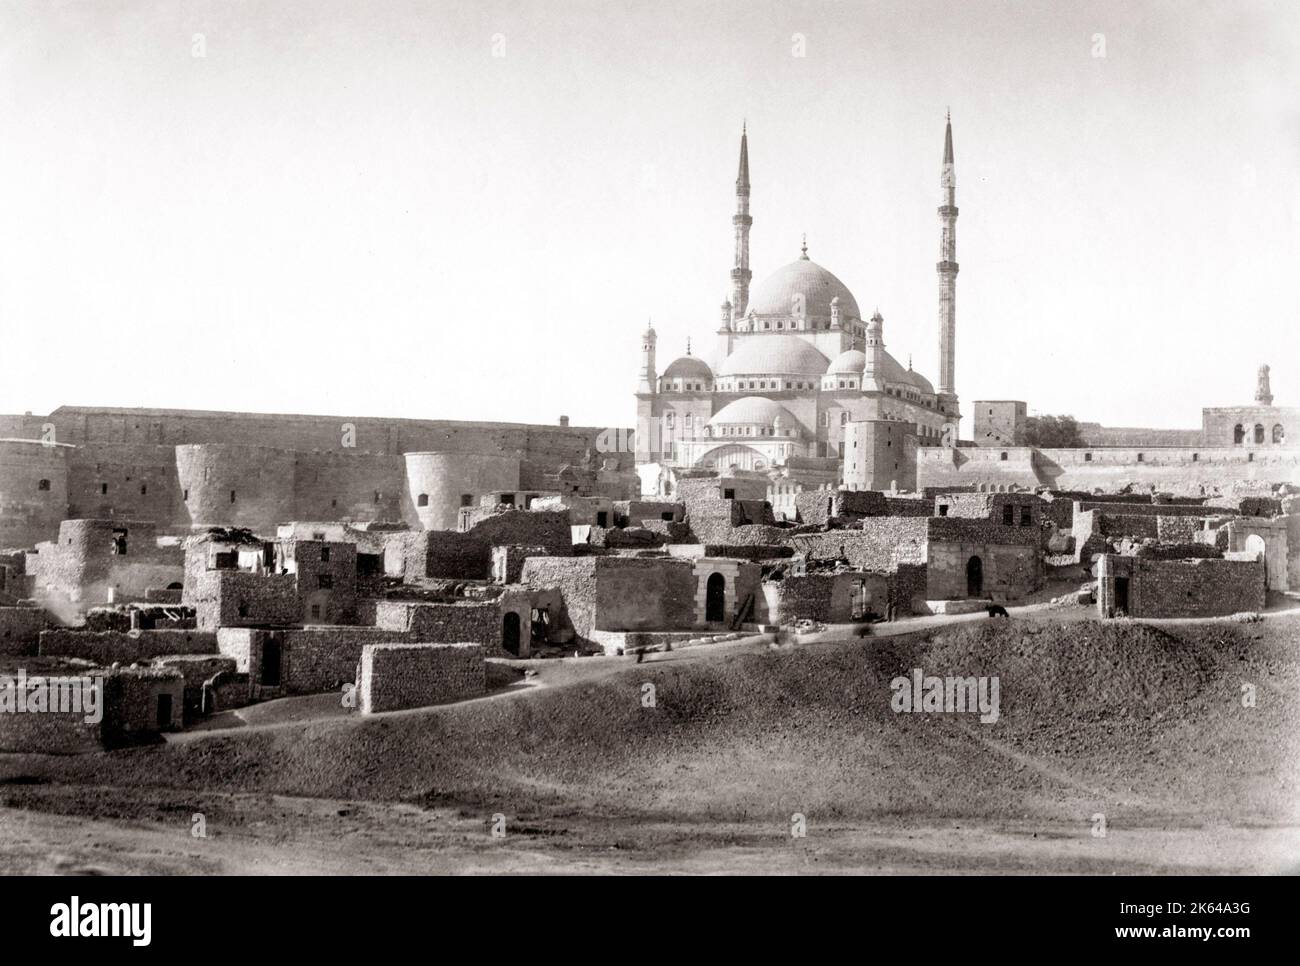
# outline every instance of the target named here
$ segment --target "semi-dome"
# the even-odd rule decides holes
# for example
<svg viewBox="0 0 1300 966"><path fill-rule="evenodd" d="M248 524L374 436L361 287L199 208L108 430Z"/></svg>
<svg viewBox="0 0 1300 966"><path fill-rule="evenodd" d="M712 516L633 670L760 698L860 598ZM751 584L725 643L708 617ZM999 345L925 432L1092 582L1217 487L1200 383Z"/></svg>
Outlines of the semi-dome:
<svg viewBox="0 0 1300 966"><path fill-rule="evenodd" d="M838 308L842 319L860 319L858 304L847 287L832 273L805 256L779 269L765 279L755 290L748 303L747 314L788 318L798 316L801 303L804 318L828 320L832 316L831 299L839 298Z"/></svg>
<svg viewBox="0 0 1300 966"><path fill-rule="evenodd" d="M763 397L749 396L733 401L711 417L709 426L760 425L768 426L780 419L783 426L793 426L796 422L790 413L777 402Z"/></svg>
<svg viewBox="0 0 1300 966"><path fill-rule="evenodd" d="M859 374L864 371L866 363L866 356L861 350L851 349L842 353L831 362L828 370L828 374Z"/></svg>
<svg viewBox="0 0 1300 966"><path fill-rule="evenodd" d="M919 373L909 369L906 373L907 378L918 391L924 394L934 395L935 391L932 383Z"/></svg>
<svg viewBox="0 0 1300 966"><path fill-rule="evenodd" d="M713 377L712 369L701 359L691 355L685 355L674 360L663 372L662 379L702 379L706 381L712 381Z"/></svg>
<svg viewBox="0 0 1300 966"><path fill-rule="evenodd" d="M718 374L724 376L759 374L822 375L827 371L828 359L810 343L797 336L785 334L761 334L741 338L735 350L719 365Z"/></svg>

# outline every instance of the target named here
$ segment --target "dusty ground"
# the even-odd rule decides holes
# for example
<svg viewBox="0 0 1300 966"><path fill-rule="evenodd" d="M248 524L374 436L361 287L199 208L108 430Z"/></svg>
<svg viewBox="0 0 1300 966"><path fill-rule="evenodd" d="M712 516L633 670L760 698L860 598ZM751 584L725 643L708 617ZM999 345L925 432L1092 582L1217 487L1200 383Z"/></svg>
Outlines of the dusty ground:
<svg viewBox="0 0 1300 966"><path fill-rule="evenodd" d="M537 662L538 678L475 702L365 718L343 712L335 695L263 705L163 745L85 756L0 756L0 870L11 872L399 873L509 871L534 872L1292 872L1300 870L1300 615L1279 615L1251 625L1222 621L1099 624L1080 609L1019 611L1010 622L973 617L895 625L896 636L773 648L762 642L690 648L646 660L606 658ZM1002 718L990 726L964 714L895 714L889 680L915 667L928 674L999 675ZM1255 708L1242 707L1242 684L1255 688ZM790 834L802 815L807 835ZM206 836L192 835L199 814Z"/></svg>

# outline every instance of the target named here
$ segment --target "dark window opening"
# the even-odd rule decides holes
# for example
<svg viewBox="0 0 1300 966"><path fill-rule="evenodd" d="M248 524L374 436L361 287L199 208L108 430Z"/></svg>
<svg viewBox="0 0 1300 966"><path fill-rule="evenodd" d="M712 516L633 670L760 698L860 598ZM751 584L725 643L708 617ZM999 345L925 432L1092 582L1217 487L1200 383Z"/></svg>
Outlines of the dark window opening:
<svg viewBox="0 0 1300 966"><path fill-rule="evenodd" d="M1244 428L1242 424L1238 424L1234 426L1233 435L1233 440L1234 444L1239 445L1243 443L1244 439Z"/></svg>
<svg viewBox="0 0 1300 966"><path fill-rule="evenodd" d="M171 694L159 694L157 697L157 710L156 714L157 726L160 728L170 728L172 724L173 707Z"/></svg>
<svg viewBox="0 0 1300 966"><path fill-rule="evenodd" d="M49 491L51 488L50 480L46 479L41 479L38 483L38 491Z"/></svg>
<svg viewBox="0 0 1300 966"><path fill-rule="evenodd" d="M1084 455L1085 462L1092 462L1092 453L1087 451Z"/></svg>
<svg viewBox="0 0 1300 966"><path fill-rule="evenodd" d="M321 548L320 560L323 562L329 562L330 558L331 548L327 546Z"/></svg>
<svg viewBox="0 0 1300 966"><path fill-rule="evenodd" d="M140 491L140 495L147 495L147 484L141 484Z"/></svg>
<svg viewBox="0 0 1300 966"><path fill-rule="evenodd" d="M732 488L726 488L723 495L725 500L726 499L730 500L735 499L735 490Z"/></svg>
<svg viewBox="0 0 1300 966"><path fill-rule="evenodd" d="M1003 506L1003 525L1014 525L1014 507L1010 504Z"/></svg>
<svg viewBox="0 0 1300 966"><path fill-rule="evenodd" d="M417 496L417 507L424 507L428 506L429 498L427 494L422 493Z"/></svg>
<svg viewBox="0 0 1300 966"><path fill-rule="evenodd" d="M940 504L938 508L938 515L942 517L948 516L949 506L945 504Z"/></svg>
<svg viewBox="0 0 1300 966"><path fill-rule="evenodd" d="M236 502L236 491L231 489L229 499L230 503L233 504Z"/></svg>
<svg viewBox="0 0 1300 966"><path fill-rule="evenodd" d="M1000 453L1000 461L1008 461L1008 453L1004 451Z"/></svg>
<svg viewBox="0 0 1300 966"><path fill-rule="evenodd" d="M318 588L323 589L332 589L333 585L332 576L331 574L317 574L317 580Z"/></svg>
<svg viewBox="0 0 1300 966"><path fill-rule="evenodd" d="M666 511L661 513L661 519L665 521L672 521L674 518L674 513L671 511Z"/></svg>
<svg viewBox="0 0 1300 966"><path fill-rule="evenodd" d="M514 506L515 502L515 493L502 493L499 502L504 505Z"/></svg>
<svg viewBox="0 0 1300 966"><path fill-rule="evenodd" d="M112 540L112 553L115 555L125 555L127 552L127 531L123 530L114 530Z"/></svg>
<svg viewBox="0 0 1300 966"><path fill-rule="evenodd" d="M100 491L101 495L107 495L108 491L108 483L100 483Z"/></svg>
<svg viewBox="0 0 1300 966"><path fill-rule="evenodd" d="M1021 527L1027 527L1032 525L1032 513L1030 507L1026 506L1021 508L1020 523Z"/></svg>
<svg viewBox="0 0 1300 966"><path fill-rule="evenodd" d="M1264 443L1265 439L1265 432L1263 424L1256 424L1254 428L1254 439L1255 443L1260 444Z"/></svg>
<svg viewBox="0 0 1300 966"><path fill-rule="evenodd" d="M596 525L603 528L608 526L608 515L606 511L598 511L596 515Z"/></svg>

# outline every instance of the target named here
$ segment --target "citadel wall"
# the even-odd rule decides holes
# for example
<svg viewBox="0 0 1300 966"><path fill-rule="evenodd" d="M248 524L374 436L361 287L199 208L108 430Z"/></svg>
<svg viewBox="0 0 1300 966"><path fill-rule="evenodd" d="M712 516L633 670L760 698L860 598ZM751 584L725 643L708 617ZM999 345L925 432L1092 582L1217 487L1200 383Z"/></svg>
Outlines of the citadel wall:
<svg viewBox="0 0 1300 966"><path fill-rule="evenodd" d="M1300 450L1286 447L1037 449L1029 447L988 448L982 447L922 447L916 453L918 488L974 486L979 490L1033 489L1044 486L1059 490L1116 491L1127 486L1145 490L1154 488L1178 494L1201 495L1251 482L1264 486L1285 482L1300 482Z"/></svg>

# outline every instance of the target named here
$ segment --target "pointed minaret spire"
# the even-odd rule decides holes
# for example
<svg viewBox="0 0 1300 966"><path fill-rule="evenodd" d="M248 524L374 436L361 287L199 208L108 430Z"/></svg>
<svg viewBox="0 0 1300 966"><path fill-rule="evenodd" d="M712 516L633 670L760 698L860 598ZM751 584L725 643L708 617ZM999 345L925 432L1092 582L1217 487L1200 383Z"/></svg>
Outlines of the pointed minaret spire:
<svg viewBox="0 0 1300 966"><path fill-rule="evenodd" d="M801 237L801 260L809 260L807 252L808 250L806 232Z"/></svg>
<svg viewBox="0 0 1300 966"><path fill-rule="evenodd" d="M939 367L937 393L940 397L940 406L945 413L957 414L955 391L955 283L959 268L956 258L956 222L958 211L955 200L955 169L950 112L946 122L944 150L941 172L941 204L938 210L941 223L941 245L940 260L936 265L939 278Z"/></svg>
<svg viewBox="0 0 1300 966"><path fill-rule="evenodd" d="M691 355L691 340L689 335L686 340L686 355Z"/></svg>
<svg viewBox="0 0 1300 966"><path fill-rule="evenodd" d="M732 220L734 235L733 267L730 272L731 282L731 293L730 300L735 318L743 317L748 307L749 287L751 276L749 265L749 233L752 221L749 211L750 193L750 182L747 137L747 122L743 122L738 171L735 187L736 207Z"/></svg>

